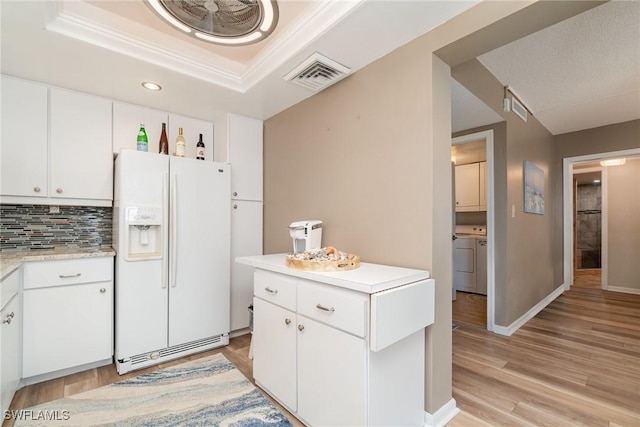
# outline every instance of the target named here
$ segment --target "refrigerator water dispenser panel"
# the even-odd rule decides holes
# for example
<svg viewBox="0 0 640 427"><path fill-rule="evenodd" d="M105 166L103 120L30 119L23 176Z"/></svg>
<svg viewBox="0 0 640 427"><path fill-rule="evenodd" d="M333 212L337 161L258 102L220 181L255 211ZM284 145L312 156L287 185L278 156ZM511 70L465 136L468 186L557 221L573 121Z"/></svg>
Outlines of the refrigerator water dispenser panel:
<svg viewBox="0 0 640 427"><path fill-rule="evenodd" d="M156 259L162 258L162 239L163 213L162 208L158 207L138 207L127 207L125 218L126 223L125 240L125 244L126 252L124 256L127 261L138 261Z"/></svg>

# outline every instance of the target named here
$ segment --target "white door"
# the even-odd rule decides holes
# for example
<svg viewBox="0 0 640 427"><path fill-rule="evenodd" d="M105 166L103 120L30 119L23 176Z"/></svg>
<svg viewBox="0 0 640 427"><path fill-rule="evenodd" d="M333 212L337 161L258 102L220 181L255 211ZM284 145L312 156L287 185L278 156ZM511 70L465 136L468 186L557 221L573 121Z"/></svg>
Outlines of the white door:
<svg viewBox="0 0 640 427"><path fill-rule="evenodd" d="M249 324L248 306L253 302L253 267L240 264L234 261L236 257L262 255L262 202L254 201L232 200L231 223L231 331L247 328Z"/></svg>
<svg viewBox="0 0 640 427"><path fill-rule="evenodd" d="M230 332L230 172L228 164L201 161L193 159L170 157L170 205L169 212L170 222L169 298L169 347Z"/></svg>
<svg viewBox="0 0 640 427"><path fill-rule="evenodd" d="M0 317L2 320L0 327L1 334L0 359L0 409L4 411L9 407L13 396L13 392L17 389L22 376L21 363L22 350L21 339L22 327L21 329L22 317L21 294L18 292L0 312Z"/></svg>
<svg viewBox="0 0 640 427"><path fill-rule="evenodd" d="M115 197L114 206L114 221L118 221L116 269L115 292L116 306L116 358L121 359L167 347L168 311L168 292L167 275L168 255L167 245L168 227L165 219L161 232L163 242L162 255L165 259L127 261L123 255L127 249L125 219L126 207L139 206L163 208L163 201L168 201L168 156L128 150L124 150L119 155L116 162Z"/></svg>
<svg viewBox="0 0 640 427"><path fill-rule="evenodd" d="M365 340L322 324L302 316L298 316L298 327L303 327L298 332L298 413L303 420L311 426L360 426L366 424L366 358L366 345Z"/></svg>
<svg viewBox="0 0 640 427"><path fill-rule="evenodd" d="M254 304L254 332L252 336L254 353L253 372L256 382L275 396L291 410L296 411L297 407L296 352L296 337L297 331L296 314L290 311L255 297Z"/></svg>
<svg viewBox="0 0 640 427"><path fill-rule="evenodd" d="M2 118L0 184L0 194L12 196L23 196L46 197L48 188L48 140L48 93L46 87L28 82L2 76Z"/></svg>

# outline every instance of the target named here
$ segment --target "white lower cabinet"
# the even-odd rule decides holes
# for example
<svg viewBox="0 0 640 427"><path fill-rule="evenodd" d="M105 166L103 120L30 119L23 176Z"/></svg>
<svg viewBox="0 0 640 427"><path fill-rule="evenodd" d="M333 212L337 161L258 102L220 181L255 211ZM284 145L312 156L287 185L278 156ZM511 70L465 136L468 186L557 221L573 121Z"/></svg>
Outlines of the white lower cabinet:
<svg viewBox="0 0 640 427"><path fill-rule="evenodd" d="M433 322L432 316L415 315L420 311L433 312L433 280L413 282L377 293L362 292L277 272L257 269L254 274L254 295L253 372L256 383L282 404L294 415L309 426L422 425L424 418L424 327ZM375 271L383 276L385 271ZM257 260L262 257L247 258Z"/></svg>
<svg viewBox="0 0 640 427"><path fill-rule="evenodd" d="M113 259L109 257L66 261L52 261L28 263L24 267L23 379L106 361L110 363L113 353Z"/></svg>
<svg viewBox="0 0 640 427"><path fill-rule="evenodd" d="M298 360L298 413L309 425L316 426L342 425L349 426L366 425L366 384L367 350L365 340L341 331L300 315L298 321L298 344L297 348Z"/></svg>
<svg viewBox="0 0 640 427"><path fill-rule="evenodd" d="M21 324L22 318L21 295L20 289L21 281L21 271L17 270L2 281L1 287L0 314L0 334L1 338L0 355L0 395L1 411L7 410L12 400L14 393L18 387L21 377Z"/></svg>

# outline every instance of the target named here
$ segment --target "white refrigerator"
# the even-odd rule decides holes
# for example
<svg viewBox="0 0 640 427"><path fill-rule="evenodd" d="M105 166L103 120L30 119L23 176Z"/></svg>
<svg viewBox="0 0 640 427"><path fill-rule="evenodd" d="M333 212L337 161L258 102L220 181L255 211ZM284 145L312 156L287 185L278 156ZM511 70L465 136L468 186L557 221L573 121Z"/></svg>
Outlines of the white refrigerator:
<svg viewBox="0 0 640 427"><path fill-rule="evenodd" d="M120 374L160 363L164 361L228 344L230 325L230 165L130 150L121 150L115 161L113 228L113 242L117 252L115 268L115 360Z"/></svg>

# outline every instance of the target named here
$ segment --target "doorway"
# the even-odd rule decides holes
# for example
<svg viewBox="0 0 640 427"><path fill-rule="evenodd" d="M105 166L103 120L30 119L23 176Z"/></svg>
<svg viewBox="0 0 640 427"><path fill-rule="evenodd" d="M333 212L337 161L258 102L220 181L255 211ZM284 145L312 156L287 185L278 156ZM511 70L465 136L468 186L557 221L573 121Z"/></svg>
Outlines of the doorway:
<svg viewBox="0 0 640 427"><path fill-rule="evenodd" d="M567 158L563 159L563 201L565 207L563 211L564 245L564 289L568 291L575 282L583 265L582 254L577 254L578 242L577 222L580 208L593 207L588 204L577 205L577 179L582 173L595 172L600 166L600 162L608 159L619 158L640 158L640 149L631 149L613 152L600 153ZM626 288L621 288L609 285L608 240L609 229L608 220L609 214L607 210L608 200L608 176L607 167L601 167L600 172L600 197L601 201L600 220L600 272L601 276L600 287L604 289L623 292L636 292ZM596 256L592 253L588 253L584 262L588 265L592 265ZM588 216L597 214L596 209L583 209ZM579 245L586 246L584 242Z"/></svg>
<svg viewBox="0 0 640 427"><path fill-rule="evenodd" d="M486 253L486 258L481 257L481 266L479 267L475 258L475 272L479 270L483 275L486 270L486 320L486 329L490 331L494 330L495 302L495 290L494 237L495 224L494 211L494 174L493 169L494 165L493 150L493 129L457 137L452 139L452 147L456 147L471 143L475 144L484 143L484 158L486 162L486 169L484 173L486 206L486 213L470 212L472 218L477 218L481 216L486 219L486 238L483 244L482 253ZM455 302L463 310L482 310L485 298L478 294L469 294L470 298ZM454 231L455 225L456 212L454 212ZM481 314L474 319L483 319ZM452 199L455 200L455 194L452 194ZM454 192L456 187L452 187Z"/></svg>
<svg viewBox="0 0 640 427"><path fill-rule="evenodd" d="M602 284L601 270L602 266L602 224L603 210L606 206L602 204L603 179L602 166L598 163L588 163L574 166L573 204L574 208L574 243L573 247L574 271L574 286L590 288L601 288Z"/></svg>

